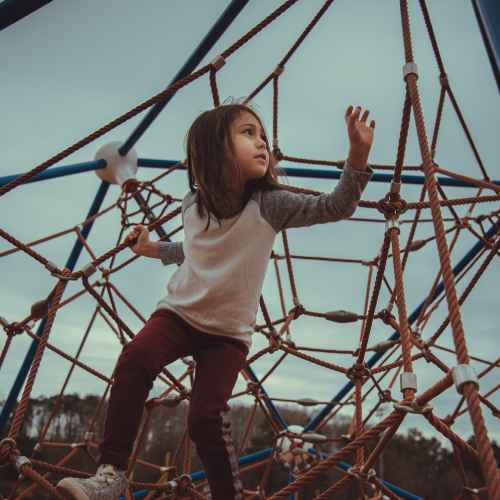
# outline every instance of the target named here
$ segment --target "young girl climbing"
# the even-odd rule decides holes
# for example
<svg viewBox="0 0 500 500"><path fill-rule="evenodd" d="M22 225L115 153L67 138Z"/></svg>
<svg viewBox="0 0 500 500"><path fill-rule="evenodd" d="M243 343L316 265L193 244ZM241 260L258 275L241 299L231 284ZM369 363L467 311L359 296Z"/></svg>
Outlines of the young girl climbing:
<svg viewBox="0 0 500 500"><path fill-rule="evenodd" d="M350 147L341 178L332 192L319 195L298 194L282 188L277 180L277 168L261 120L251 108L240 104L228 104L202 113L192 124L187 137L187 165L190 190L182 201L182 213L185 236L183 243L151 241L146 227L135 226L127 236L136 254L159 259L165 265L175 263L180 264L167 285L167 292L143 328L123 350L118 360L114 375L97 473L89 479L65 478L57 484L59 489L77 500L116 500L126 487L125 471L138 430L146 399L156 377L165 366L182 357L192 355L196 363L188 417L188 431L205 469L213 500L243 500L243 489L232 439L228 401L240 370L244 367L251 342L264 277L276 235L283 229L337 221L351 216L373 171L366 163L373 140L375 121L367 122L369 112L349 105L345 117Z"/></svg>

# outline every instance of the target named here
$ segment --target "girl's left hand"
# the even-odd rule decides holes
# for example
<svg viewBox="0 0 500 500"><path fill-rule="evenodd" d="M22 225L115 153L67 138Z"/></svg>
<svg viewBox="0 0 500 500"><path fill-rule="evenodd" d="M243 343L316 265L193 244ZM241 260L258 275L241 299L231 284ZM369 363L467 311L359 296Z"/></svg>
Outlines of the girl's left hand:
<svg viewBox="0 0 500 500"><path fill-rule="evenodd" d="M354 110L353 106L349 106L346 111L345 118L350 144L350 149L354 150L360 154L368 154L373 142L375 122L373 119L367 126L367 119L369 114L369 110L365 110L360 119L361 111L361 107L357 106Z"/></svg>

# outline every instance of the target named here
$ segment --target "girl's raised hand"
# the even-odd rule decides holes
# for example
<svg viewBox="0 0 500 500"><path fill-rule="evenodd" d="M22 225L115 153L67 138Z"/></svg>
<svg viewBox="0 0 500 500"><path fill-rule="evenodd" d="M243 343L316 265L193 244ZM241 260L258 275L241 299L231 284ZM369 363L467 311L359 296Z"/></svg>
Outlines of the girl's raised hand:
<svg viewBox="0 0 500 500"><path fill-rule="evenodd" d="M354 109L352 105L347 108L345 115L345 119L350 143L350 150L360 155L368 154L373 142L375 122L373 119L368 126L367 124L367 119L370 112L366 109L361 116L361 107L357 105Z"/></svg>

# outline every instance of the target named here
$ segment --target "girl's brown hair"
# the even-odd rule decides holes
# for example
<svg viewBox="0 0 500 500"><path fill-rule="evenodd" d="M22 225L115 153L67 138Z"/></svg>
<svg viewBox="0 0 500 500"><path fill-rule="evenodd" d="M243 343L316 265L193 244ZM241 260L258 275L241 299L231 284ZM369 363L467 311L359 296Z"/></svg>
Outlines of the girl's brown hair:
<svg viewBox="0 0 500 500"><path fill-rule="evenodd" d="M267 190L279 188L280 184L277 179L278 171L276 159L270 150L266 133L265 139L270 156L269 166L265 175L261 178L249 180L243 187L241 171L234 157L234 147L231 136L230 129L232 123L243 112L251 113L258 121L264 131L261 119L254 110L247 105L241 104L225 104L204 112L195 119L188 132L186 140L188 178L191 192L198 193L197 206L199 214L202 218L207 210L208 216L207 230L212 216L220 223L220 219L231 217L241 211L255 190ZM241 200L235 200L231 193L242 192L243 196Z"/></svg>

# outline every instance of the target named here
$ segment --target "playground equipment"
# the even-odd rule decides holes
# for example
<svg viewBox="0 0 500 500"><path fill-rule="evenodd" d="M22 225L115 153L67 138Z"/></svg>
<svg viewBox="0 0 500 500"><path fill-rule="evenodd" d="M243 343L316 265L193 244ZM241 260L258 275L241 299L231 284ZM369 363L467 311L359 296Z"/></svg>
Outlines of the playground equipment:
<svg viewBox="0 0 500 500"><path fill-rule="evenodd" d="M498 362L471 356L462 321L461 307L499 252L500 242L500 182L490 179L461 113L444 66L425 0L419 1L439 71L441 91L431 140L429 144L418 90L418 68L413 57L407 1L400 0L404 50L403 81L406 90L395 165L372 165L375 171L372 182L391 183L388 192L381 200L362 200L358 205L385 217L375 256L369 261L353 258L348 262L368 267L364 311L318 311L303 302L293 267L298 260L307 258L321 263L331 272L347 259L296 255L292 251L287 232L283 232L283 252L272 253L281 313L273 316L265 296L260 300L262 322L256 326L256 335L263 335L269 345L250 356L242 374L247 384L246 393L265 414L275 434L274 447L239 459L243 477L247 466L261 465L263 479L273 458L291 470L291 483L277 492L268 492L264 480L259 491L247 491L249 499L262 495L274 499L290 496L334 466L346 472L343 478L318 495L316 499L331 498L351 481L357 482L364 495L418 498L379 478L372 468L383 449L408 415L417 415L452 443L458 464L464 453L479 463L484 481L483 488L493 500L500 497L500 480L483 414L486 410L498 418L500 412L491 400L500 386L482 387L479 382L498 370ZM11 244L13 249L0 253L0 265L17 251L40 263L54 279L54 285L23 318L0 318L5 335L0 357L0 369L17 335L27 335L34 339L2 409L0 428L4 428L15 407L6 438L0 442L0 465L11 464L33 481L30 491L40 487L61 499L50 480L51 472L86 475L67 466L67 462L80 449L96 443L93 429L87 429L85 444L66 443L67 453L59 463L51 464L21 455L16 442L43 356L50 350L70 361L70 369L60 395L76 366L110 385L113 380L49 342L60 309L69 308L85 293L96 306L86 332L90 331L96 315L104 316L122 346L135 334L117 312L116 301L126 305L140 320L144 319L113 282L116 273L125 273L136 257L122 259L128 245L122 241L125 229L139 218L166 241L182 230L179 200L166 192L169 177L185 169L181 161L154 161L138 157L133 147L178 90L202 77L208 77L214 106L221 104L216 74L240 48L299 1L288 0L211 62L196 70L202 59L247 2L233 1L166 89L24 174L0 178L0 196L5 204L10 192L26 183L95 170L103 181L84 221L64 233L76 233L76 243L64 267L51 262L37 247L42 241L23 242L0 227L0 237ZM346 377L344 384L329 402L300 398L293 402L305 406L323 407L304 427L287 424L265 388L265 381L286 357L294 357ZM273 89L273 148L289 177L339 178L342 162L293 157L286 154L286 145L279 145L278 114L280 80L288 62L333 2L328 0L272 71L248 97L250 101L269 84ZM434 160L443 108L447 100L452 104L476 159L481 175L473 178L438 166ZM347 349L323 348L314 345L300 346L294 341L293 326L306 316L322 319L326 325L359 324L360 335L355 347ZM435 244L441 269L420 304L411 312L407 311L404 271L418 252ZM168 493L202 497L203 472L189 470L189 459L185 468L174 477L146 485L130 481L134 498L161 498ZM162 375L163 393L146 404L142 426L129 467L130 474L138 459L151 413L160 405L176 404L190 396L184 381L193 364L186 359L186 372L177 378L166 367ZM52 167L71 154L148 108L148 113L127 141L102 145L94 160L84 164ZM122 223L116 245L98 256L86 241L93 226L109 210L119 210ZM350 434L341 447L328 455L320 447L332 437L321 433L323 426L348 404L354 405ZM411 115L415 121L422 163L414 166L403 164ZM454 408L448 415L437 415L431 402L454 385L457 393ZM452 429L457 418L468 414L476 442L475 449ZM475 245L452 266L451 254L463 233L475 236ZM417 376L429 363L442 373L430 387L420 387ZM425 239L415 239L424 210L430 210L434 235ZM475 196L449 199L443 188L464 185L478 190ZM450 312L437 329L429 332L432 315L442 302ZM404 183L423 186L419 200L405 200L400 194ZM261 357L278 354L278 359L266 373L260 376L254 368ZM384 342L373 342L374 322L381 322L393 332ZM111 206L101 208L112 182L122 186ZM164 171L151 181L140 181L141 169L150 166ZM392 411L375 425L371 419L381 404L392 404ZM285 296L280 263L285 263L291 298ZM56 444L46 439L47 424L38 438L38 449ZM69 283L82 283L78 292L63 298ZM390 299L380 308L379 301L383 287L389 290ZM442 351L453 353L455 361L451 366L443 361ZM368 394L378 394L378 401L366 411ZM371 440L377 440L376 448L368 455L363 447ZM447 327L452 331L449 346L441 345ZM406 242L400 241L406 224L411 228ZM329 169L287 166L291 164L333 167ZM467 474L461 474L464 492L469 490ZM87 262L76 267L83 251L87 251ZM456 285L469 279L460 295ZM467 207L466 216L458 215L458 207ZM343 461L354 452L354 465ZM177 225L168 232L163 227L168 223ZM399 378L401 395L393 388ZM452 215L447 221L442 215L445 209ZM44 242L62 236L48 234ZM449 232L453 235L451 243L445 238ZM85 333L80 348L88 341ZM27 493L19 490L17 499ZM297 191L312 192L296 186ZM184 441L178 447L188 449Z"/></svg>

